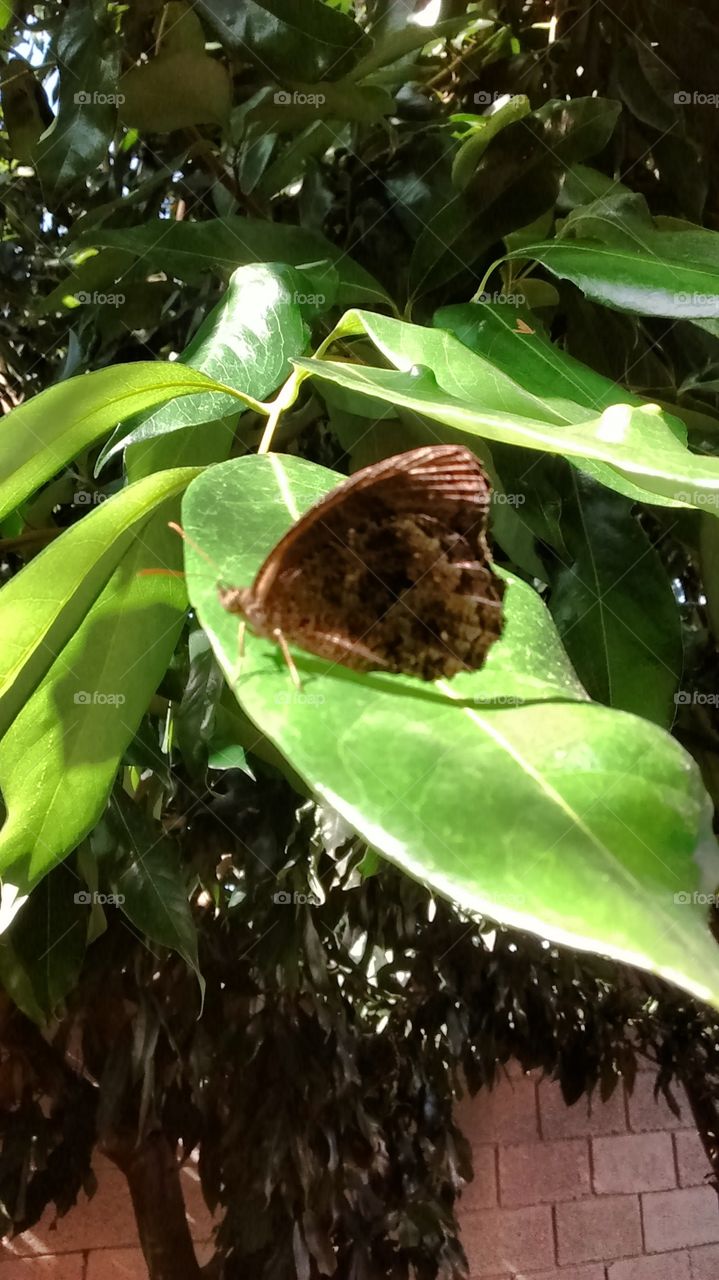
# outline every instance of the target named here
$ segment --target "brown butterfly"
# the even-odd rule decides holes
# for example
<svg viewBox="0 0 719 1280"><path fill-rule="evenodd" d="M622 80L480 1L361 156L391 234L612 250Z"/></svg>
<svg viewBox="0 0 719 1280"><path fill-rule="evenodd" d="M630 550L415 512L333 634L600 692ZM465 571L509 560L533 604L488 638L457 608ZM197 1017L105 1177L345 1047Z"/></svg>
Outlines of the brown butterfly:
<svg viewBox="0 0 719 1280"><path fill-rule="evenodd" d="M249 588L219 588L220 603L231 613L242 615L254 632L280 644L296 681L296 673L286 643L355 670L406 673L429 681L482 667L488 650L501 633L504 584L493 572L485 536L491 491L485 472L471 451L454 445L417 448L360 470L306 512L272 550Z"/></svg>

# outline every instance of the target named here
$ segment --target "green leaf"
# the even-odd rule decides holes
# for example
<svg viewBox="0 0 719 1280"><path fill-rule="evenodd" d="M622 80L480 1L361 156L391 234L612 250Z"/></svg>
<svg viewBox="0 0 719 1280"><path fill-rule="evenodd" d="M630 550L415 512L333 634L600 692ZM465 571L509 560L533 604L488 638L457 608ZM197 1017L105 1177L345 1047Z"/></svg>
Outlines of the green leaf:
<svg viewBox="0 0 719 1280"><path fill-rule="evenodd" d="M313 82L323 79L337 79L352 67L367 48L369 43L361 28L348 16L330 9L319 0L302 0L301 6L296 0L244 0L240 6L230 0L200 0L198 7L214 28L225 47L255 61L263 71L278 79L298 79Z"/></svg>
<svg viewBox="0 0 719 1280"><path fill-rule="evenodd" d="M603 98L548 102L541 110L507 124L475 161L473 174L461 171L463 190L449 201L443 201L436 214L430 218L416 241L410 266L413 297L475 265L495 241L529 224L555 205L564 166L600 150L611 135L619 112L619 105Z"/></svg>
<svg viewBox="0 0 719 1280"><path fill-rule="evenodd" d="M566 165L573 165L596 154L606 146L612 135L621 112L621 103L608 99L596 97L577 98L570 100L551 100L538 109L536 116L548 125L548 143L554 155Z"/></svg>
<svg viewBox="0 0 719 1280"><path fill-rule="evenodd" d="M161 53L147 63L132 67L121 77L120 90L123 100L120 106L120 116L123 123L144 133L165 133L195 125L227 122L232 104L232 88L228 73L222 63L206 55L202 49L184 48ZM182 93L177 92L178 85L182 85Z"/></svg>
<svg viewBox="0 0 719 1280"><path fill-rule="evenodd" d="M197 369L215 381L236 388L251 388L254 399L264 400L283 382L290 372L290 359L306 350L309 330L303 321L301 299L312 295L315 287L331 290L334 282L327 272L318 274L318 283L292 268L251 264L232 273L226 293L206 317L191 342L175 362ZM102 451L97 464L98 472L115 453L132 444L237 414L244 407L232 396L223 391L188 396L178 403L168 403L148 414L138 415L120 425ZM178 443L174 440L168 455L169 459Z"/></svg>
<svg viewBox="0 0 719 1280"><path fill-rule="evenodd" d="M89 913L81 880L68 866L61 866L54 869L37 888L5 934L0 945L0 974L4 982L9 965L19 966L27 986L15 990L21 1009L36 1021L44 1022L49 1020L61 1002L74 986L82 966L87 944Z"/></svg>
<svg viewBox="0 0 719 1280"><path fill-rule="evenodd" d="M527 585L507 574L506 629L481 671L430 686L402 676L362 675L295 651L303 691L293 690L279 652L267 641L249 635L242 674L236 672L237 619L223 611L199 554L187 547L188 592L243 709L313 789L383 855L469 909L559 942L604 953L657 972L700 997L719 1003L717 952L699 905L678 905L673 898L699 885L695 854L708 827L707 800L695 765L674 740L647 721L588 702L566 658L544 605ZM239 585L250 581L265 556L295 517L336 484L339 477L299 458L248 457L220 465L196 479L182 503L184 526L219 563L222 579Z"/></svg>
<svg viewBox="0 0 719 1280"><path fill-rule="evenodd" d="M450 39L467 26L467 16L462 14L453 18L446 19L429 27L418 24L408 24L396 30L388 32L377 39L372 49L363 55L348 74L347 79L356 82L386 66L405 58L409 54L433 44L442 39Z"/></svg>
<svg viewBox="0 0 719 1280"><path fill-rule="evenodd" d="M478 117L468 136L459 148L452 165L452 180L455 187L460 190L465 190L473 176L478 162L495 136L508 125L524 118L531 110L529 99L524 95L518 95L511 98L486 117Z"/></svg>
<svg viewBox="0 0 719 1280"><path fill-rule="evenodd" d="M91 605L158 505L183 490L198 473L196 467L162 472L121 491L72 526L12 578L0 592L0 628L5 639L0 656L0 737L6 730L15 715L50 666L54 658L77 629Z"/></svg>
<svg viewBox="0 0 719 1280"><path fill-rule="evenodd" d="M691 319L719 317L719 233L698 228L684 231L642 231L628 248L586 240L540 242L506 256L535 259L558 277L572 281L590 299L618 310L675 318Z"/></svg>
<svg viewBox="0 0 719 1280"><path fill-rule="evenodd" d="M541 399L557 397L572 401L593 413L615 404L641 405L643 401L618 383L598 373L551 342L543 327L526 307L500 303L461 304L440 309L432 321L437 327L446 329L472 350ZM580 463L575 459L580 469L605 486L637 501L670 506L685 505L643 488L603 463L585 459ZM522 320L532 332L517 332L517 319ZM525 292L530 281L522 280L520 288Z"/></svg>
<svg viewBox="0 0 719 1280"><path fill-rule="evenodd" d="M121 364L64 381L38 394L5 416L0 435L0 473L4 478L0 486L0 519L13 510L71 459L116 425L118 420L171 399L202 391L228 392L237 402L245 399L241 394L219 384L190 368L176 363L138 362L126 365Z"/></svg>
<svg viewBox="0 0 719 1280"><path fill-rule="evenodd" d="M7 899L22 897L93 828L102 813L120 761L166 669L183 625L186 598L182 582L170 576L144 576L141 569L180 567L180 540L167 529L167 520L176 514L173 498L164 510L160 509L126 554L75 634L61 652L0 742L0 785L8 815L0 832L0 870Z"/></svg>
<svg viewBox="0 0 719 1280"><path fill-rule="evenodd" d="M34 152L34 162L48 198L54 198L54 193L77 183L91 173L106 156L109 142L114 133L117 116L120 53L113 20L102 0L72 0L58 29L54 50L59 72L59 103L57 118L40 140Z"/></svg>
<svg viewBox="0 0 719 1280"><path fill-rule="evenodd" d="M0 73L0 93L4 129L7 135L10 154L23 164L32 164L36 145L48 122L47 116L52 117L44 90L32 66L23 58L15 56L8 60Z"/></svg>
<svg viewBox="0 0 719 1280"><path fill-rule="evenodd" d="M231 215L226 217L199 222L154 220L134 227L114 229L94 228L78 239L80 245L123 250L143 259L149 272L162 271L190 282L202 279L203 272L213 270L229 275L237 266L252 263L284 263L299 266L326 261L335 263L338 273L337 303L344 306L354 303L387 303L387 294L373 277L321 234L297 227Z"/></svg>
<svg viewBox="0 0 719 1280"><path fill-rule="evenodd" d="M117 855L110 877L113 890L121 899L119 905L132 924L151 941L177 952L196 973L203 989L204 983L199 972L196 928L189 905L187 879L180 862L178 846L169 838L158 839L156 830L139 809L121 796L112 800L108 817L116 842Z"/></svg>
<svg viewBox="0 0 719 1280"><path fill-rule="evenodd" d="M551 611L567 652L592 697L618 709L630 711L670 728L675 714L674 695L682 669L682 644L679 612L662 562L632 513L632 503L572 473L573 500L563 505L562 529L571 560L558 567L552 578Z"/></svg>
<svg viewBox="0 0 719 1280"><path fill-rule="evenodd" d="M606 462L619 473L618 491L623 491L628 480L649 491L681 503L719 511L719 459L692 454L686 447L684 426L654 405L613 404L591 417L585 408L557 396L541 405L535 397L453 339L451 335L360 312L348 312L334 334L368 332L378 343L380 349L409 373L318 359L294 361L309 374L353 391L377 398L443 423L464 439L479 437L562 455L588 469L587 463ZM612 472L606 468L601 471L602 482L610 485Z"/></svg>

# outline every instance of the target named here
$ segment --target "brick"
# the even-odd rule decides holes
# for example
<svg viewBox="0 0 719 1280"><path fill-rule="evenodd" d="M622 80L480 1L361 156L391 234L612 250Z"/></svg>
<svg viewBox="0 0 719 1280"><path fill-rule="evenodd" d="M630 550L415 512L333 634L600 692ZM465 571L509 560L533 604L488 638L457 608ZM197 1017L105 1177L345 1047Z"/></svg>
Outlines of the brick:
<svg viewBox="0 0 719 1280"><path fill-rule="evenodd" d="M114 1166L102 1160L97 1169L99 1187L95 1195L89 1199L81 1193L77 1205L55 1223L55 1210L51 1206L31 1230L13 1239L0 1258L7 1255L8 1251L24 1256L73 1252L96 1248L128 1246L138 1246L138 1234L126 1179Z"/></svg>
<svg viewBox="0 0 719 1280"><path fill-rule="evenodd" d="M634 1196L606 1196L578 1202L561 1204L556 1207L559 1266L592 1261L608 1261L642 1253L642 1242L639 1200Z"/></svg>
<svg viewBox="0 0 719 1280"><path fill-rule="evenodd" d="M111 1249L90 1252L86 1280L147 1280L148 1269L140 1248L115 1250Z"/></svg>
<svg viewBox="0 0 719 1280"><path fill-rule="evenodd" d="M49 1256L2 1262L0 1273L1 1280L83 1280L84 1256L81 1252L57 1257Z"/></svg>
<svg viewBox="0 0 719 1280"><path fill-rule="evenodd" d="M482 1090L472 1099L467 1096L457 1105L455 1118L458 1125L470 1142L474 1145L491 1142L518 1142L537 1137L538 1129L535 1081L527 1076L513 1082L502 1080L491 1090Z"/></svg>
<svg viewBox="0 0 719 1280"><path fill-rule="evenodd" d="M608 1280L691 1280L690 1262L688 1253L672 1253L659 1256L645 1257L613 1263L608 1267Z"/></svg>
<svg viewBox="0 0 719 1280"><path fill-rule="evenodd" d="M474 1277L491 1277L504 1271L514 1275L522 1268L548 1268L555 1264L551 1209L547 1206L517 1210L496 1210L468 1213L462 1217L462 1240L468 1259L470 1275Z"/></svg>
<svg viewBox="0 0 719 1280"><path fill-rule="evenodd" d="M692 1280L715 1280L719 1273L719 1245L695 1249L690 1251Z"/></svg>
<svg viewBox="0 0 719 1280"><path fill-rule="evenodd" d="M594 1189L597 1194L618 1193L632 1193L667 1190L676 1186L676 1176L672 1138L668 1133L647 1133L597 1138L592 1141Z"/></svg>
<svg viewBox="0 0 719 1280"><path fill-rule="evenodd" d="M683 1187L702 1186L711 1172L709 1161L698 1133L694 1129L675 1133L674 1137L679 1175L679 1185Z"/></svg>
<svg viewBox="0 0 719 1280"><path fill-rule="evenodd" d="M473 1149L473 1161L474 1179L463 1189L460 1205L460 1213L493 1208L497 1205L496 1153L493 1146L486 1145Z"/></svg>
<svg viewBox="0 0 719 1280"><path fill-rule="evenodd" d="M628 1095L629 1128L635 1132L674 1130L684 1128L690 1120L690 1114L683 1091L676 1083L671 1091L677 1102L684 1112L684 1118L679 1118L674 1115L661 1093L655 1102L654 1094L655 1072L637 1074L633 1092Z"/></svg>
<svg viewBox="0 0 719 1280"><path fill-rule="evenodd" d="M719 1211L716 1194L710 1187L647 1194L642 1197L646 1244L647 1252L659 1252L712 1243L719 1242Z"/></svg>
<svg viewBox="0 0 719 1280"><path fill-rule="evenodd" d="M571 1273L564 1269L538 1273L534 1271L519 1272L513 1280L605 1280L605 1267L600 1264L588 1267L572 1268Z"/></svg>
<svg viewBox="0 0 719 1280"><path fill-rule="evenodd" d="M543 1080L538 1088L541 1133L544 1138L556 1139L594 1135L603 1135L626 1132L627 1127L626 1120L624 1092L620 1083L607 1103L602 1103L598 1096L591 1100L585 1096L570 1107L564 1101L558 1081Z"/></svg>
<svg viewBox="0 0 719 1280"><path fill-rule="evenodd" d="M548 1141L500 1147L500 1198L503 1206L514 1207L576 1199L590 1192L589 1159L588 1144L586 1138L554 1142Z"/></svg>

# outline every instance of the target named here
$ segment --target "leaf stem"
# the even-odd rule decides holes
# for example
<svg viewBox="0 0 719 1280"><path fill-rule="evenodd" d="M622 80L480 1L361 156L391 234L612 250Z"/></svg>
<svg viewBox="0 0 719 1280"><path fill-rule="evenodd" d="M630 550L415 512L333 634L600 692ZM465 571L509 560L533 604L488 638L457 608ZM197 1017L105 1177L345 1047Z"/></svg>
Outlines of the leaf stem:
<svg viewBox="0 0 719 1280"><path fill-rule="evenodd" d="M307 370L295 368L281 388L275 400L263 407L268 414L267 422L258 449L259 456L269 452L280 417L296 400L302 383L308 375Z"/></svg>

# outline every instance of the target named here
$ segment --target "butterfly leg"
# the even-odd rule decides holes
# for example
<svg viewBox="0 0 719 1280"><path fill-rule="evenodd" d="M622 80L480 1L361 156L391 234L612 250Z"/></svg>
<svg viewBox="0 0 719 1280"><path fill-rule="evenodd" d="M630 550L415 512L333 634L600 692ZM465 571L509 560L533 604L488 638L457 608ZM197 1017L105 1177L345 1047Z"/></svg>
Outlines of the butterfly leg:
<svg viewBox="0 0 719 1280"><path fill-rule="evenodd" d="M236 680L240 678L243 664L245 649L245 644L246 622L242 620L238 622L237 643L237 657L233 677Z"/></svg>
<svg viewBox="0 0 719 1280"><path fill-rule="evenodd" d="M301 692L302 686L301 681L294 661L290 652L284 635L280 628L275 628L273 633L279 645L288 668L293 685Z"/></svg>

